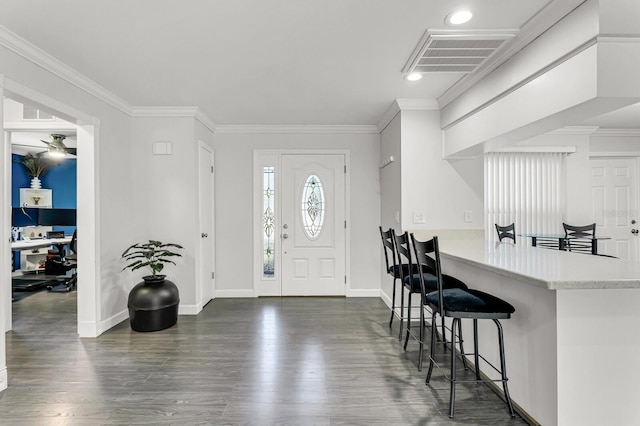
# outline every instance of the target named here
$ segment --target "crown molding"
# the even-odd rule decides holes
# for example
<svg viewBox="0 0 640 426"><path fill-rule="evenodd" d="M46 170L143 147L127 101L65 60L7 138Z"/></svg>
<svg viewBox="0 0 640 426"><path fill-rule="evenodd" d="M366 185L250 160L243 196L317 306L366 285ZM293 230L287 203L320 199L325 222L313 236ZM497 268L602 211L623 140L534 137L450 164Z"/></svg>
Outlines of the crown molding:
<svg viewBox="0 0 640 426"><path fill-rule="evenodd" d="M382 116L376 125L379 133L383 131L395 117L400 112L403 110L440 110L437 100L426 98L424 99L395 99Z"/></svg>
<svg viewBox="0 0 640 426"><path fill-rule="evenodd" d="M216 125L214 121L206 114L201 110L203 109L198 108L195 115L196 120L203 124L206 128L212 132L215 132L216 128Z"/></svg>
<svg viewBox="0 0 640 426"><path fill-rule="evenodd" d="M167 106L137 106L132 107L131 116L134 117L192 117L200 122L211 131L214 132L216 128L215 122L208 117L199 107L183 107L175 106L171 107Z"/></svg>
<svg viewBox="0 0 640 426"><path fill-rule="evenodd" d="M214 133L227 134L314 134L379 134L377 126L373 125L217 125Z"/></svg>
<svg viewBox="0 0 640 426"><path fill-rule="evenodd" d="M602 128L598 128L593 134L593 136L604 137L640 137L640 129L624 129Z"/></svg>
<svg viewBox="0 0 640 426"><path fill-rule="evenodd" d="M6 28L0 25L0 44L10 50L48 71L121 111L131 116L131 106L124 100L78 72L42 50Z"/></svg>
<svg viewBox="0 0 640 426"><path fill-rule="evenodd" d="M216 124L197 107L135 107L113 93L86 77L3 26L0 26L0 44L10 50L95 97L122 112L133 117L166 117L170 116L175 117L187 116L194 117L213 132ZM3 75L0 84L4 79Z"/></svg>
<svg viewBox="0 0 640 426"><path fill-rule="evenodd" d="M493 150L485 151L485 155L487 153L565 153L569 154L577 152L577 148L574 146L559 146L557 145L551 146L533 145L535 146L519 145L511 146Z"/></svg>
<svg viewBox="0 0 640 426"><path fill-rule="evenodd" d="M472 87L497 68L537 38L578 7L588 0L564 0L562 1L553 1L548 4L524 24L516 36L507 45L479 67L474 73L465 75L439 97L438 102L441 108L446 106Z"/></svg>
<svg viewBox="0 0 640 426"><path fill-rule="evenodd" d="M598 126L567 126L562 128L561 128L545 133L548 135L591 135L598 130Z"/></svg>
<svg viewBox="0 0 640 426"><path fill-rule="evenodd" d="M198 108L196 107L182 107L160 106L133 106L130 115L134 117L193 117L197 114Z"/></svg>

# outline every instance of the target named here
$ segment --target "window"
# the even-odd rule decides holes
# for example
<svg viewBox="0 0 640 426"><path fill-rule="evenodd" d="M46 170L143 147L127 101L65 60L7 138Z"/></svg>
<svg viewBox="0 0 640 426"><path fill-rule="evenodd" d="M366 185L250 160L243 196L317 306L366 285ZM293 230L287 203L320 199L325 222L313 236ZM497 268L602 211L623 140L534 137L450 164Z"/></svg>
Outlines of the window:
<svg viewBox="0 0 640 426"><path fill-rule="evenodd" d="M302 206L301 210L303 227L308 238L314 240L318 238L322 229L324 219L325 201L323 187L317 175L310 175L307 179L303 188L302 195Z"/></svg>
<svg viewBox="0 0 640 426"><path fill-rule="evenodd" d="M516 233L541 233L551 234L564 233L562 226L565 208L564 200L566 195L564 173L566 154L554 152L541 152L501 153L485 153L485 228L489 240L495 241L494 223L504 226L515 222ZM523 244L526 239L520 239Z"/></svg>
<svg viewBox="0 0 640 426"><path fill-rule="evenodd" d="M272 166L263 167L263 256L263 277L268 278L273 278L275 271L275 234L274 236L275 224L274 200L275 192L275 168Z"/></svg>

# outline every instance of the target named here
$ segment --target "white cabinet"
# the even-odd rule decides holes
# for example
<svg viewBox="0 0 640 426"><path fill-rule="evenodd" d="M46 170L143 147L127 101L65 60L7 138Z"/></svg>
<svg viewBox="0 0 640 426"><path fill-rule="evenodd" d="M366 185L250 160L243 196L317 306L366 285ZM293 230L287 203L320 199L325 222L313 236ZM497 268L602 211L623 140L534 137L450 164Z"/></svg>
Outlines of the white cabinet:
<svg viewBox="0 0 640 426"><path fill-rule="evenodd" d="M24 188L20 188L20 207L41 208L52 208L52 189L40 189Z"/></svg>
<svg viewBox="0 0 640 426"><path fill-rule="evenodd" d="M23 273L44 272L48 251L51 247L46 247L42 248L37 248L20 251L20 269ZM22 235L33 239L46 238L47 232L50 232L54 228L51 226L28 226L22 228Z"/></svg>
<svg viewBox="0 0 640 426"><path fill-rule="evenodd" d="M49 248L40 248L34 249L27 251L21 251L20 256L20 268L23 273L44 272L45 270L45 265Z"/></svg>

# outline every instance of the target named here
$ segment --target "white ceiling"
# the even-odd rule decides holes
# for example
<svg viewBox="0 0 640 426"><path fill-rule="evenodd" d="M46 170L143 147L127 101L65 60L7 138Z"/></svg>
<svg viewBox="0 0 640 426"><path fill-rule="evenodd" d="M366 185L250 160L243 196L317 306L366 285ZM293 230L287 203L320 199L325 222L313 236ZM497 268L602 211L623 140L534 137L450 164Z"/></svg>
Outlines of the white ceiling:
<svg viewBox="0 0 640 426"><path fill-rule="evenodd" d="M426 30L445 29L444 16L466 5L475 13L472 21L459 27L464 30L518 30L552 0L346 0L82 0L34 0L28 1L0 0L0 24L135 106L197 106L217 124L290 125L371 125L377 123L394 99L436 99L465 75L460 73L432 73L416 83L403 80L402 69ZM639 127L638 107L623 115L608 115L601 119L615 127ZM578 124L597 125L598 119Z"/></svg>

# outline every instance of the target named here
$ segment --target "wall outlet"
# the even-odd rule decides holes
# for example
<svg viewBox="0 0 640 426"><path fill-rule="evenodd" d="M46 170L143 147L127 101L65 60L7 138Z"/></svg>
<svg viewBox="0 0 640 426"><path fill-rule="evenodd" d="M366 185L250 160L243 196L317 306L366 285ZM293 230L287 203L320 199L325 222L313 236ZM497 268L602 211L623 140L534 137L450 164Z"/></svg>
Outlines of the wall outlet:
<svg viewBox="0 0 640 426"><path fill-rule="evenodd" d="M414 211L413 216L413 220L414 224L422 224L426 223L426 220L425 213L420 211Z"/></svg>
<svg viewBox="0 0 640 426"><path fill-rule="evenodd" d="M465 210L464 213L464 222L467 223L471 223L472 221L472 211L470 210Z"/></svg>

